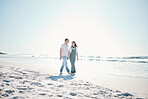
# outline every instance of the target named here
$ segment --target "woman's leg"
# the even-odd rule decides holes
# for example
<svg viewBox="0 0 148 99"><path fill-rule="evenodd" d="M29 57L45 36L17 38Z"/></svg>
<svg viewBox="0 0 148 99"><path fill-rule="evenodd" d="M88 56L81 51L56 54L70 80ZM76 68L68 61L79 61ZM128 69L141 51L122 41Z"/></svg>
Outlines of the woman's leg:
<svg viewBox="0 0 148 99"><path fill-rule="evenodd" d="M71 59L70 58L71 66L71 73L75 73L76 72L75 67L75 60Z"/></svg>

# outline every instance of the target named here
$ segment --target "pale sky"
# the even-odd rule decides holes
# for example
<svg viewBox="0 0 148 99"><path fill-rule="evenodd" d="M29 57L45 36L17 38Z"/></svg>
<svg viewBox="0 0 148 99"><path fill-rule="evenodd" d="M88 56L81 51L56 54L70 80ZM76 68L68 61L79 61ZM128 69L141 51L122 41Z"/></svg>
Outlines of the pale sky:
<svg viewBox="0 0 148 99"><path fill-rule="evenodd" d="M69 38L71 42L74 40L78 45L78 50L80 55L111 56L143 56L148 55L148 1L146 0L0 0L0 51L5 52L11 53L40 54L59 55L59 49L65 38Z"/></svg>

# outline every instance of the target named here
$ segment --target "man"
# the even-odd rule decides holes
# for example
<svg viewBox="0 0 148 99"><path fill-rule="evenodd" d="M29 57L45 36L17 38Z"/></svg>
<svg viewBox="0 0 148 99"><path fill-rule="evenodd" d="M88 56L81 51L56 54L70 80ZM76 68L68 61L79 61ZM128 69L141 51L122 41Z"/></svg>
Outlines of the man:
<svg viewBox="0 0 148 99"><path fill-rule="evenodd" d="M67 58L68 54L68 47L69 39L67 37L65 40L65 43L61 45L60 52L60 60L63 59L63 61L60 71L60 73L61 75L64 67L65 66L68 73L69 75L69 71L67 63L68 56Z"/></svg>

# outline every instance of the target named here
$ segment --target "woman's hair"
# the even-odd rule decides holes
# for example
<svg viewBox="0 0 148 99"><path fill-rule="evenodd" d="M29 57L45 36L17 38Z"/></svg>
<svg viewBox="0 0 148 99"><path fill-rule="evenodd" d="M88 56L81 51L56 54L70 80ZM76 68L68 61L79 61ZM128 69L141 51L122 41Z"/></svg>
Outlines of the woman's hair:
<svg viewBox="0 0 148 99"><path fill-rule="evenodd" d="M75 47L78 47L75 41L71 41L73 42Z"/></svg>

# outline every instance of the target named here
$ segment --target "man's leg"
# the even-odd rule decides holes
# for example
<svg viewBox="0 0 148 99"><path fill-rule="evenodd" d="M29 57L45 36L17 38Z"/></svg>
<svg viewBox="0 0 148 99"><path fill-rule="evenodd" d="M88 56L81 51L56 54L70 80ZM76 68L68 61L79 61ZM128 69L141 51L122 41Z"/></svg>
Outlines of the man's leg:
<svg viewBox="0 0 148 99"><path fill-rule="evenodd" d="M63 58L62 67L61 65L60 73L62 73L64 66L64 60Z"/></svg>
<svg viewBox="0 0 148 99"><path fill-rule="evenodd" d="M68 68L67 61L67 57L64 57L63 60L64 60L64 64L68 73L69 73L70 70Z"/></svg>

